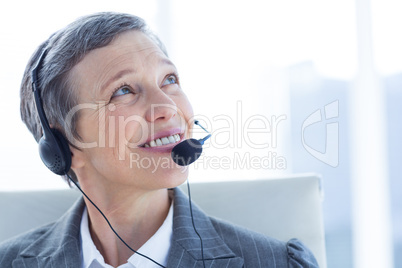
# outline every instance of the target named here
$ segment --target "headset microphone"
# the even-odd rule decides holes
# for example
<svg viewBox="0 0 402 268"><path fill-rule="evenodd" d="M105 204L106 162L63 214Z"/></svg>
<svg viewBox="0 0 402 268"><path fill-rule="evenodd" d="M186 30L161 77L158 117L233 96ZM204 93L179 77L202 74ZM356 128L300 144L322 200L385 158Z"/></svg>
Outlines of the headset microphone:
<svg viewBox="0 0 402 268"><path fill-rule="evenodd" d="M179 165L182 166L186 166L191 164L197 160L200 156L202 152L202 146L206 140L210 138L212 134L208 134L207 136L203 138L198 140L196 139L188 139L178 144L172 149L171 156L174 162ZM199 126L205 131L208 133L209 132L198 123L197 119L194 123Z"/></svg>

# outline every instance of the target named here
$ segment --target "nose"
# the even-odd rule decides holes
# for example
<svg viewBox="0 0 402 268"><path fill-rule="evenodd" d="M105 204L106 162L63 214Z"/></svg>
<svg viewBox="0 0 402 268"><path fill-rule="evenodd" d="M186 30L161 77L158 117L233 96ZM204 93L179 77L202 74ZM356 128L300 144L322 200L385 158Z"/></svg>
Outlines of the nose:
<svg viewBox="0 0 402 268"><path fill-rule="evenodd" d="M149 105L145 116L147 121L152 122L159 120L163 120L167 121L173 117L177 114L177 106L175 102L166 94L161 90L156 90L150 94L149 99Z"/></svg>

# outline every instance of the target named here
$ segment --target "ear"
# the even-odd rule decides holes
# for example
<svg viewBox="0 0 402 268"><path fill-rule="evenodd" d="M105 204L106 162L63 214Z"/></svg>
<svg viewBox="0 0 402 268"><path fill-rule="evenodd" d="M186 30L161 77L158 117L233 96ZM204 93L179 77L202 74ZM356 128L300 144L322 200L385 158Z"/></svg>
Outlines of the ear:
<svg viewBox="0 0 402 268"><path fill-rule="evenodd" d="M74 171L75 170L82 168L85 164L85 153L81 150L77 148L70 145L71 157L71 167Z"/></svg>

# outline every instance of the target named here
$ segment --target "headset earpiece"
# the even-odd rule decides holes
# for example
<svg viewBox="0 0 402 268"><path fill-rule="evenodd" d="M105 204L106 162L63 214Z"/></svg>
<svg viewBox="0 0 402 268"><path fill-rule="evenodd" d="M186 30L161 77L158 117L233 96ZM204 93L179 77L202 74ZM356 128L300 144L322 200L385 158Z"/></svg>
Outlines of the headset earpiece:
<svg viewBox="0 0 402 268"><path fill-rule="evenodd" d="M40 93L40 89L38 81L38 74L44 59L47 53L47 49L44 49L35 67L33 68L31 77L32 79L32 88L36 106L42 128L43 132L43 135L39 141L39 154L44 164L53 172L59 175L67 174L71 166L71 154L68 142L61 133L56 129L51 128L46 117L42 104Z"/></svg>
<svg viewBox="0 0 402 268"><path fill-rule="evenodd" d="M40 156L43 162L50 170L56 174L61 175L66 174L69 170L71 166L71 154L68 143L64 137L59 131L55 129L51 129L51 133L47 133L40 139L39 144L39 150Z"/></svg>

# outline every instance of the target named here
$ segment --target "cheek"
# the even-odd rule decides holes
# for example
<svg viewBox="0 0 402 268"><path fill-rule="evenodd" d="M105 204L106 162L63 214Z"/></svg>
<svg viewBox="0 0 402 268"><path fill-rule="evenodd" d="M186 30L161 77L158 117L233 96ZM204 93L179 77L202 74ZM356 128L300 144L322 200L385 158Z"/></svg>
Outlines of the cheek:
<svg viewBox="0 0 402 268"><path fill-rule="evenodd" d="M123 112L118 114L109 115L106 121L106 136L108 137L110 145L111 145L123 148L124 147L130 147L134 148L141 144L145 142L147 138L147 134L149 133L148 125L145 119L141 116L132 113L125 113ZM130 116L126 116L122 114L131 114Z"/></svg>
<svg viewBox="0 0 402 268"><path fill-rule="evenodd" d="M77 132L80 138L80 140L75 140L79 144L75 144L80 148L89 148L98 147L99 145L99 141L102 140L102 136L105 134L101 132L101 130L99 126L99 121L96 119L92 118L92 115L88 115L87 113L82 113L76 123Z"/></svg>
<svg viewBox="0 0 402 268"><path fill-rule="evenodd" d="M192 134L191 128L193 124L194 118L194 114L192 106L190 102L186 96L183 97L185 98L181 98L179 102L176 103L178 107L178 112L183 119L183 123L186 130L186 136L187 138L191 138L192 136L191 132Z"/></svg>
<svg viewBox="0 0 402 268"><path fill-rule="evenodd" d="M178 109L178 113L184 118L187 124L188 124L193 121L194 114L192 106L188 98L183 94L183 95L181 98L177 99L176 104Z"/></svg>

